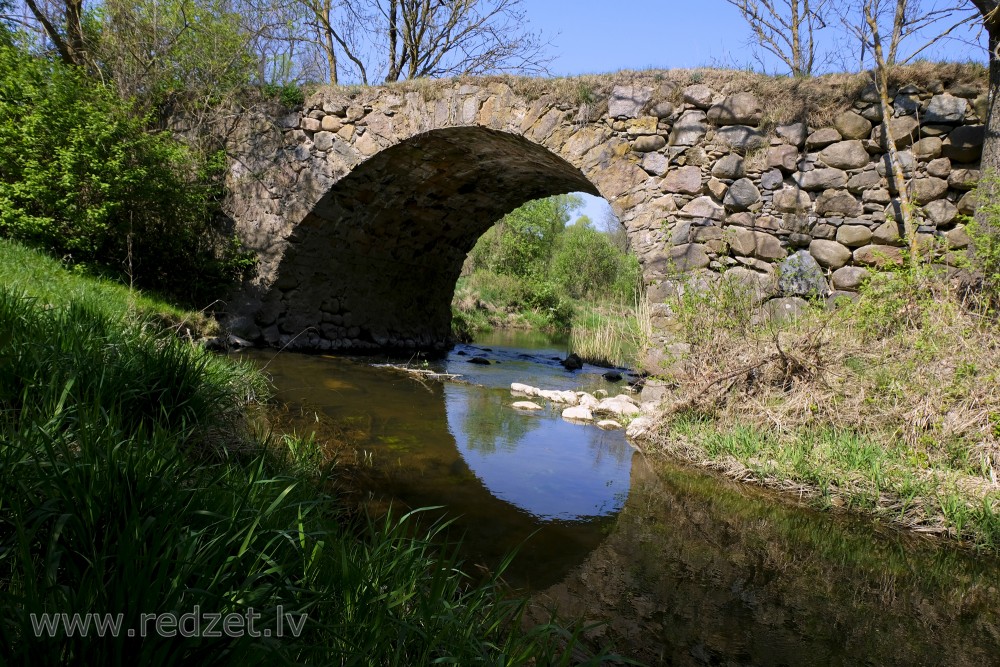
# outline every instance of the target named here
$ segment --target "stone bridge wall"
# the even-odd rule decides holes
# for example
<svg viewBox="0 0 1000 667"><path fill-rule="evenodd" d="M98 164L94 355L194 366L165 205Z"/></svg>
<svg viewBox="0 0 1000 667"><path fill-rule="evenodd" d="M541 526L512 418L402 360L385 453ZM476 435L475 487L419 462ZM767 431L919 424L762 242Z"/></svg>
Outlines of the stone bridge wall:
<svg viewBox="0 0 1000 667"><path fill-rule="evenodd" d="M785 261L812 269L812 287L824 293L857 289L871 267L901 261L901 231L894 213L896 185L887 171L874 92L858 85L856 77L803 90L796 83L730 73L696 84L690 71L622 75L602 93L593 80L538 82L499 80L429 83L357 90L323 89L309 98L303 109L247 125L233 141L229 208L242 239L261 256L260 277L233 302L229 324L235 331L269 344L311 349L440 348L447 344L450 299L463 259L478 237L501 216L529 199L576 190L604 196L625 226L654 301L662 301L677 272L699 272L712 280L722 272L749 285L763 299L800 293L803 281L778 281L775 276ZM959 216L973 211L970 191L978 181L986 82L961 70L907 84L904 73L894 97L893 133L921 219L920 240L961 249L969 243Z"/></svg>

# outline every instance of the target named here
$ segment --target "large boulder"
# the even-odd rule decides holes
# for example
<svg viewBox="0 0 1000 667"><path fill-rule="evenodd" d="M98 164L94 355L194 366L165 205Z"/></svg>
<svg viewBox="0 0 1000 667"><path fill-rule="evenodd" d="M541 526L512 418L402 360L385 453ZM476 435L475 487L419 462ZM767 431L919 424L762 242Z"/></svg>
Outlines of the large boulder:
<svg viewBox="0 0 1000 667"><path fill-rule="evenodd" d="M869 163L870 157L860 140L849 140L834 143L823 149L819 154L819 159L828 166L839 169L857 169L863 167Z"/></svg>
<svg viewBox="0 0 1000 667"><path fill-rule="evenodd" d="M708 110L707 117L708 121L717 125L757 125L761 112L761 105L756 96L747 92L743 92L728 96L719 103L714 105Z"/></svg>
<svg viewBox="0 0 1000 667"><path fill-rule="evenodd" d="M705 135L708 128L705 122L706 115L703 111L693 110L687 110L674 122L669 139L670 146L695 146Z"/></svg>
<svg viewBox="0 0 1000 667"><path fill-rule="evenodd" d="M817 261L822 266L831 269L837 269L845 265L852 258L852 253L850 249L835 241L818 239L812 241L809 246L809 252Z"/></svg>
<svg viewBox="0 0 1000 667"><path fill-rule="evenodd" d="M869 139L872 128L872 123L854 111L847 111L838 115L834 120L834 126L845 140L858 139Z"/></svg>
<svg viewBox="0 0 1000 667"><path fill-rule="evenodd" d="M733 183L729 188L725 196L723 203L727 209L737 211L743 211L748 209L752 205L760 201L760 192L749 178L741 178Z"/></svg>
<svg viewBox="0 0 1000 667"><path fill-rule="evenodd" d="M620 85L613 88L609 104L609 110L608 115L613 118L637 118L641 113L643 108L652 99L653 89L649 87L626 85Z"/></svg>
<svg viewBox="0 0 1000 667"><path fill-rule="evenodd" d="M816 297L823 296L828 290L827 282L821 267L810 253L804 250L799 250L791 255L782 262L777 269L778 281L778 288L784 296L795 296Z"/></svg>
<svg viewBox="0 0 1000 667"><path fill-rule="evenodd" d="M967 104L965 99L947 94L933 95L923 114L922 122L930 124L957 124L963 122L966 114Z"/></svg>

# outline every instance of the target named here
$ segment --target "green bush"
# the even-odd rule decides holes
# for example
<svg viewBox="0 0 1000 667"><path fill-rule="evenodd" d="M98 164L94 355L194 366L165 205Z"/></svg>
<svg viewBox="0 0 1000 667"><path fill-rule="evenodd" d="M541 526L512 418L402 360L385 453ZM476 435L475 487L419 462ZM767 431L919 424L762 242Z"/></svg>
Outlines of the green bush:
<svg viewBox="0 0 1000 667"><path fill-rule="evenodd" d="M148 133L146 119L135 115L130 104L117 98L114 93L73 68L0 45L0 234L41 248L72 263L94 266L127 276L141 285L166 292L193 303L215 295L221 285L243 277L254 264L232 238L220 232L218 221L224 155L198 156L164 133Z"/></svg>
<svg viewBox="0 0 1000 667"><path fill-rule="evenodd" d="M640 270L637 258L622 251L613 244L609 236L594 229L588 225L576 224L567 228L561 237L551 260L549 274L571 297L578 298L602 299L611 297L631 303L635 298L639 284Z"/></svg>

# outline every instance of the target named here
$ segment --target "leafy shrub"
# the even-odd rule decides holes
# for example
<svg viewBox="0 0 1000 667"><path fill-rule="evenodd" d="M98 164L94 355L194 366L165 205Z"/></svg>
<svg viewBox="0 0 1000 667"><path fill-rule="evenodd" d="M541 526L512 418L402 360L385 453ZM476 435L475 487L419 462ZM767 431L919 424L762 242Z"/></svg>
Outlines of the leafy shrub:
<svg viewBox="0 0 1000 667"><path fill-rule="evenodd" d="M7 47L0 47L0 234L42 248L73 263L96 266L130 276L137 284L168 292L193 303L205 299L225 283L243 277L253 263L233 239L219 231L219 205L224 155L197 156L166 134L146 132L146 119L133 114L131 106L75 69Z"/></svg>

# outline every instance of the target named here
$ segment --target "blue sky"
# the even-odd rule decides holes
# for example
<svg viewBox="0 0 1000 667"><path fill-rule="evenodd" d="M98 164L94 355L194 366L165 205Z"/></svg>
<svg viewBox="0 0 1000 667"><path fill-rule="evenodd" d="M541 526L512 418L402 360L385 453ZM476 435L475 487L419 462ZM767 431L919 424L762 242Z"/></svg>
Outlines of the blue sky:
<svg viewBox="0 0 1000 667"><path fill-rule="evenodd" d="M542 31L552 44L550 53L555 57L548 70L555 76L611 72L623 69L721 67L762 69L749 42L751 34L737 9L724 0L578 0L523 0L530 28ZM962 35L965 41L957 39L949 40L936 50L924 53L933 59L986 61L984 49L966 43L970 37L967 31ZM582 211L596 222L602 218L607 205L603 200L586 196L588 206ZM831 38L829 45L838 58L856 58L857 48L850 44L833 44ZM783 73L773 58L763 63L769 73ZM831 69L856 68L856 63L832 63Z"/></svg>

